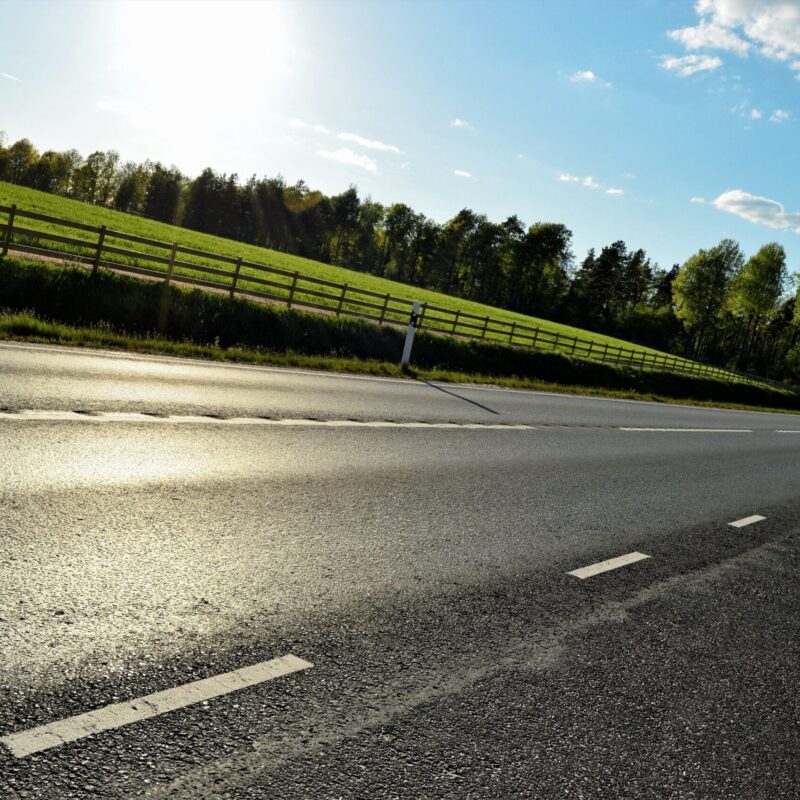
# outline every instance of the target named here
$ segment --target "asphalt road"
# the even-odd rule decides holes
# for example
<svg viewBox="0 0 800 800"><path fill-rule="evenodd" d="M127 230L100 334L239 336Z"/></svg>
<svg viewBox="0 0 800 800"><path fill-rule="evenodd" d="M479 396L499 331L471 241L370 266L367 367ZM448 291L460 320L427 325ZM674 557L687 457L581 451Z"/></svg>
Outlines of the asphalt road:
<svg viewBox="0 0 800 800"><path fill-rule="evenodd" d="M276 370L6 344L0 347L0 776L2 798L507 798L797 798L800 763L798 567L800 433L799 417ZM229 673L213 686L241 679L241 669L292 654L312 666L208 698L176 687ZM632 552L649 556L581 580L569 572ZM29 731L76 717L74 742ZM130 700L142 717L119 727L120 705ZM44 736L52 746L24 755L19 750ZM728 523L758 516L739 528Z"/></svg>

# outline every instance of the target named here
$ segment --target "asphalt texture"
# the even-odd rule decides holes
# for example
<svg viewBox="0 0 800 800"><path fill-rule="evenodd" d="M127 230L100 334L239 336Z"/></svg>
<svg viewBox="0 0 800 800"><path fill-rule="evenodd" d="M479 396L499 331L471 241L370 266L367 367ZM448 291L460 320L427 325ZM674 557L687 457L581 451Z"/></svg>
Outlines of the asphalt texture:
<svg viewBox="0 0 800 800"><path fill-rule="evenodd" d="M21 758L0 743L0 798L798 798L800 767L798 572L800 434L800 417L245 367L24 345L2 345L0 354L0 737L291 653L313 663L313 668ZM582 581L568 571L634 551L650 558ZM454 423L452 428L348 426L346 421ZM159 422L103 419L106 412L140 412ZM295 421L284 425L224 424L243 417ZM766 519L737 530L728 523L752 514ZM532 425L532 429L457 427L462 425ZM82 421L57 416L78 411Z"/></svg>

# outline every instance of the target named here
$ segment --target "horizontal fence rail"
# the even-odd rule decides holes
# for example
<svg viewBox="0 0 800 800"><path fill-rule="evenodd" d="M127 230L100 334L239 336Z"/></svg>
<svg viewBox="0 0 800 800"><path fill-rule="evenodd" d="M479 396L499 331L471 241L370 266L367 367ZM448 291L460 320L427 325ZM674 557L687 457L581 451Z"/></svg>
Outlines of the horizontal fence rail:
<svg viewBox="0 0 800 800"><path fill-rule="evenodd" d="M413 304L410 300L313 277L236 257L212 253L174 243L168 243L108 228L62 219L12 206L0 205L0 255L15 252L68 259L91 267L94 274L101 267L148 278L200 287L237 296L286 304L288 308L296 307L376 321L380 324L407 325ZM775 386L762 378L659 352L635 349L568 335L546 329L422 303L417 327L433 333L500 343L546 352L556 352L581 359L640 369L657 370L759 385L767 387ZM31 227L31 223L55 226L56 230Z"/></svg>

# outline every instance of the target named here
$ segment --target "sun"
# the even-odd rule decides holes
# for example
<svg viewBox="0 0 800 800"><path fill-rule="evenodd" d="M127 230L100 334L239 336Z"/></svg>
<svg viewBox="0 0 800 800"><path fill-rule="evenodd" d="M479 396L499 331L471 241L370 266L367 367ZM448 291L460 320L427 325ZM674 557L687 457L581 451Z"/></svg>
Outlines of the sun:
<svg viewBox="0 0 800 800"><path fill-rule="evenodd" d="M241 108L242 103L258 103L280 92L293 73L290 28L291 9L287 4L262 0L161 0L157 2L140 2L119 3L114 21L115 58L118 69L128 73L137 83L137 94L150 98L154 105L181 113L217 110L223 112L232 107Z"/></svg>

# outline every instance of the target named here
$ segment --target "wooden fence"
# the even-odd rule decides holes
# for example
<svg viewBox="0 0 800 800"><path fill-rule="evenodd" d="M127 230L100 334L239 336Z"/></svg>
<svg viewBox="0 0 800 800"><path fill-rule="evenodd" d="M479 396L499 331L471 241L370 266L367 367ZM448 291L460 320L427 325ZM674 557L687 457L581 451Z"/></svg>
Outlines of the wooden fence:
<svg viewBox="0 0 800 800"><path fill-rule="evenodd" d="M149 278L201 287L235 296L284 303L288 306L372 320L382 324L407 324L413 302L402 298L308 276L236 257L221 255L111 229L53 217L13 206L0 206L0 255L15 252L64 258L90 266L94 274L101 267ZM770 386L765 379L662 353L635 349L567 335L554 331L423 303L418 326L422 330L465 338L485 340L542 351L556 352L582 359L641 369L658 370Z"/></svg>

